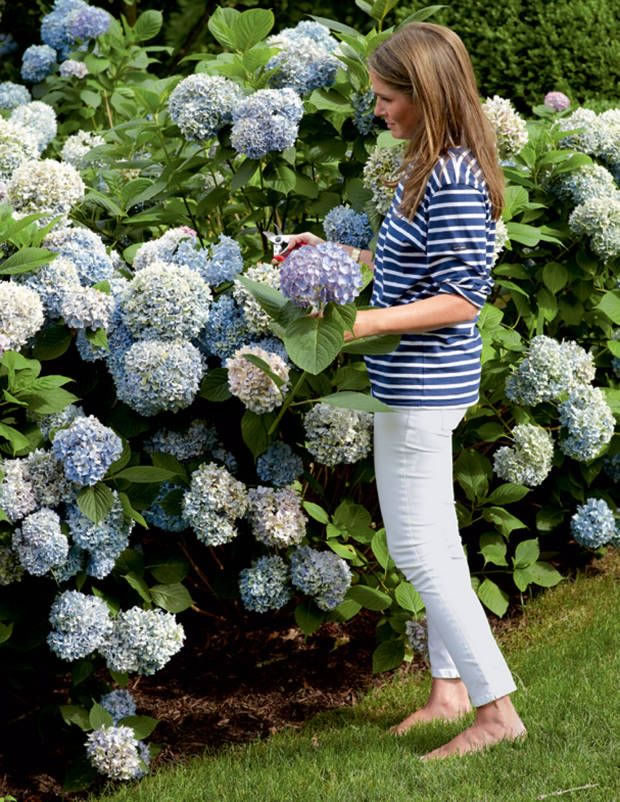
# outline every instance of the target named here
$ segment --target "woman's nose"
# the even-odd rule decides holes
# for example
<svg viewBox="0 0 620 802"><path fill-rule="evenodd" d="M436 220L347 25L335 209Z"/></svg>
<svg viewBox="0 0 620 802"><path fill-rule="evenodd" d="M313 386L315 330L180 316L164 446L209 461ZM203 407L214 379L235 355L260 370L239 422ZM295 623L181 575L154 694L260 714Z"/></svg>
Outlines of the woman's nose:
<svg viewBox="0 0 620 802"><path fill-rule="evenodd" d="M383 112L383 111L380 100L378 98L375 103L374 114L376 116L382 116Z"/></svg>

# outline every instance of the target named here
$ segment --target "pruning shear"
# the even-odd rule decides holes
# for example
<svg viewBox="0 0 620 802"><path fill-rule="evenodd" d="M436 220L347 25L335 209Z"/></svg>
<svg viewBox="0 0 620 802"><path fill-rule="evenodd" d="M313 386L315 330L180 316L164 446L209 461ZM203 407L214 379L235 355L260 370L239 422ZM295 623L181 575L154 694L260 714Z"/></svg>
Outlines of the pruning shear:
<svg viewBox="0 0 620 802"><path fill-rule="evenodd" d="M286 257L282 254L287 249L291 236L283 234L280 228L276 225L274 225L276 234L266 231L261 232L272 243L273 249L273 259L278 262L282 262ZM298 243L294 249L299 247L304 243Z"/></svg>

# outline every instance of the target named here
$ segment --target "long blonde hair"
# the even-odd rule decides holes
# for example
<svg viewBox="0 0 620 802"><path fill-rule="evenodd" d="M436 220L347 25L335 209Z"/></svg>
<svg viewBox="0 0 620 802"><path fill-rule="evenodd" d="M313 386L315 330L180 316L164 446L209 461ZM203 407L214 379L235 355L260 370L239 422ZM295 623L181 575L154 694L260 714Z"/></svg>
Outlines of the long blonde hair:
<svg viewBox="0 0 620 802"><path fill-rule="evenodd" d="M422 119L418 131L408 145L402 171L404 188L401 209L405 216L412 218L423 196L428 179L440 156L444 155L449 147L467 147L477 160L485 179L495 220L500 217L504 200L504 179L498 160L494 130L482 111L477 85L469 54L458 35L446 27L430 23L413 22L400 29L374 51L368 59L368 67L381 80L396 90L410 95L421 111Z"/></svg>

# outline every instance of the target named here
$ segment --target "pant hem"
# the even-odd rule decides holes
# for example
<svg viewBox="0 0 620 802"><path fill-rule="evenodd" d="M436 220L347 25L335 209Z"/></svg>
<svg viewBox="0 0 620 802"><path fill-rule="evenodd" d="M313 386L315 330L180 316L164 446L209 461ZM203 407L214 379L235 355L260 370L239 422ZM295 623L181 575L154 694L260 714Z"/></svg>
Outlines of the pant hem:
<svg viewBox="0 0 620 802"><path fill-rule="evenodd" d="M456 670L448 669L443 670L433 670L430 677L437 678L460 678L460 674Z"/></svg>
<svg viewBox="0 0 620 802"><path fill-rule="evenodd" d="M518 689L513 683L512 687L500 692L488 692L482 695L472 695L470 691L470 698L473 706L476 708L494 701L512 693Z"/></svg>

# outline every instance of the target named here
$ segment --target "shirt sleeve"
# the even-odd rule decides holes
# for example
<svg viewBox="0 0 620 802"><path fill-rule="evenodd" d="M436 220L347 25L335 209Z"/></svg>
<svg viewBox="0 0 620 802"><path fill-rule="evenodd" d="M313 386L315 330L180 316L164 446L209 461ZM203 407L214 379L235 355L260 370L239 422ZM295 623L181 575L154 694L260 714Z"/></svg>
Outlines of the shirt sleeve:
<svg viewBox="0 0 620 802"><path fill-rule="evenodd" d="M482 307L492 288L492 281L490 273L490 261L487 255L487 213L484 193L474 187L466 184L450 184L442 187L433 194L429 202L426 252L429 266L429 275L437 293L459 294L478 308Z"/></svg>

